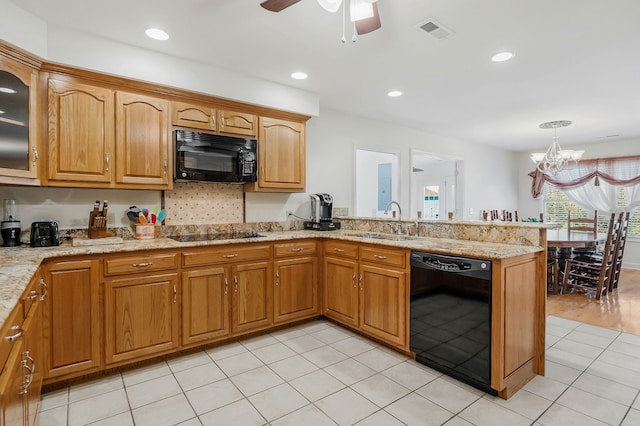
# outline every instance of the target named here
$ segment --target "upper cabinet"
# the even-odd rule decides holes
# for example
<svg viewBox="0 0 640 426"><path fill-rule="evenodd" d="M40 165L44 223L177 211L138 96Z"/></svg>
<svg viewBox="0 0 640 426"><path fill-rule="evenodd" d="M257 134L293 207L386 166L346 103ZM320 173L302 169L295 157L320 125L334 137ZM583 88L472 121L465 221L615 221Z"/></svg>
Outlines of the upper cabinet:
<svg viewBox="0 0 640 426"><path fill-rule="evenodd" d="M268 192L304 192L306 176L305 172L306 152L305 123L288 121L264 117L260 117L259 122L258 147L258 182L245 185L245 191Z"/></svg>
<svg viewBox="0 0 640 426"><path fill-rule="evenodd" d="M0 90L0 183L38 184L37 163L38 158L37 143L37 110L36 106L37 92L38 70L6 56L0 52L0 87L4 90Z"/></svg>
<svg viewBox="0 0 640 426"><path fill-rule="evenodd" d="M125 92L72 80L48 78L48 174L49 184L53 186L102 187L158 189L169 189L172 183L169 145L169 101L135 93Z"/></svg>
<svg viewBox="0 0 640 426"><path fill-rule="evenodd" d="M112 90L87 84L49 79L48 84L48 136L49 160L48 177L51 182L83 183L93 187L97 183L109 185L112 179L115 119L114 112L114 94Z"/></svg>
<svg viewBox="0 0 640 426"><path fill-rule="evenodd" d="M256 115L247 113L224 109L218 109L211 105L201 105L176 101L172 103L172 121L174 125L238 136L252 137L256 137L257 133L258 121Z"/></svg>
<svg viewBox="0 0 640 426"><path fill-rule="evenodd" d="M116 99L116 184L168 186L172 181L169 169L169 101L138 94L117 91Z"/></svg>

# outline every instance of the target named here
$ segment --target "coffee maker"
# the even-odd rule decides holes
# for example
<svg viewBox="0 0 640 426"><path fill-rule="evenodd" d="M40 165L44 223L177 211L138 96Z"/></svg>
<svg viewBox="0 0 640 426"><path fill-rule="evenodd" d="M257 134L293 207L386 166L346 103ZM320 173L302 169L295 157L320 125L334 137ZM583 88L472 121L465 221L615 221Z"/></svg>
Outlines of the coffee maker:
<svg viewBox="0 0 640 426"><path fill-rule="evenodd" d="M17 220L15 206L15 200L9 199L5 199L3 205L3 220L0 224L0 232L3 242L3 247L12 247L19 246L20 244L21 225L19 220Z"/></svg>
<svg viewBox="0 0 640 426"><path fill-rule="evenodd" d="M314 194L310 194L311 208L311 220L304 222L304 229L327 231L326 230L340 229L339 223L333 222L332 215L332 208L333 200L331 195L323 193L318 193Z"/></svg>

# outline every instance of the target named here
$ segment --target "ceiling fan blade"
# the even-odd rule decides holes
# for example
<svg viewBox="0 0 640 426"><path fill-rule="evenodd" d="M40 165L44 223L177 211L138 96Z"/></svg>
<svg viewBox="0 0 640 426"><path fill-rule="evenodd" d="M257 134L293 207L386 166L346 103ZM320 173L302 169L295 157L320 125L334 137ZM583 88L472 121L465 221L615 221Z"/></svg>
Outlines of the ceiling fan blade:
<svg viewBox="0 0 640 426"><path fill-rule="evenodd" d="M274 12L279 12L295 4L302 0L265 0L260 5L267 10Z"/></svg>
<svg viewBox="0 0 640 426"><path fill-rule="evenodd" d="M374 15L372 17L359 20L355 21L356 31L358 35L363 35L378 29L381 27L381 23L376 2L372 3L373 11Z"/></svg>

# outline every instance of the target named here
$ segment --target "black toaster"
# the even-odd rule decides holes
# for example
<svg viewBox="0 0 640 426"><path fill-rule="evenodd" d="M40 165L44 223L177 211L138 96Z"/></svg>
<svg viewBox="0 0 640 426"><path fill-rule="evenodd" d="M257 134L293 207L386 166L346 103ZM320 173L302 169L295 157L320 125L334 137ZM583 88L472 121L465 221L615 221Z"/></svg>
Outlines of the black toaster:
<svg viewBox="0 0 640 426"><path fill-rule="evenodd" d="M41 222L34 222L31 224L30 243L30 247L39 247L58 246L60 243L58 225L56 221L45 221Z"/></svg>

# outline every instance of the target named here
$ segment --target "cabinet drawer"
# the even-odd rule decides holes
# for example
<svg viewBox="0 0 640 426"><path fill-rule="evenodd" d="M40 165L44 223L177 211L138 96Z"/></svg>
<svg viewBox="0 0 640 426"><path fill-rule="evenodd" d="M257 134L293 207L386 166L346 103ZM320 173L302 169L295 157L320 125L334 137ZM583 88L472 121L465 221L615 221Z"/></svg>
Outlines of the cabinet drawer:
<svg viewBox="0 0 640 426"><path fill-rule="evenodd" d="M22 304L18 303L12 311L1 329L0 344L0 372L2 371L5 363L18 337L22 335L23 331L22 326L24 318L24 310Z"/></svg>
<svg viewBox="0 0 640 426"><path fill-rule="evenodd" d="M391 265L403 268L405 267L406 253L404 250L392 250L379 247L360 247L360 258L362 261L373 262L379 264Z"/></svg>
<svg viewBox="0 0 640 426"><path fill-rule="evenodd" d="M325 254L327 255L344 257L349 258L357 259L358 255L358 246L353 244L348 243L339 241L325 241Z"/></svg>
<svg viewBox="0 0 640 426"><path fill-rule="evenodd" d="M209 248L205 250L191 251L183 251L183 266L186 267L217 263L267 259L271 257L271 245L255 245L251 246L237 245Z"/></svg>
<svg viewBox="0 0 640 426"><path fill-rule="evenodd" d="M178 265L178 257L176 253L165 253L163 254L151 254L112 258L104 260L104 276L116 275L173 269L177 269Z"/></svg>
<svg viewBox="0 0 640 426"><path fill-rule="evenodd" d="M274 245L274 257L282 257L302 255L310 255L315 254L317 250L315 241L298 241L300 242L280 243Z"/></svg>

